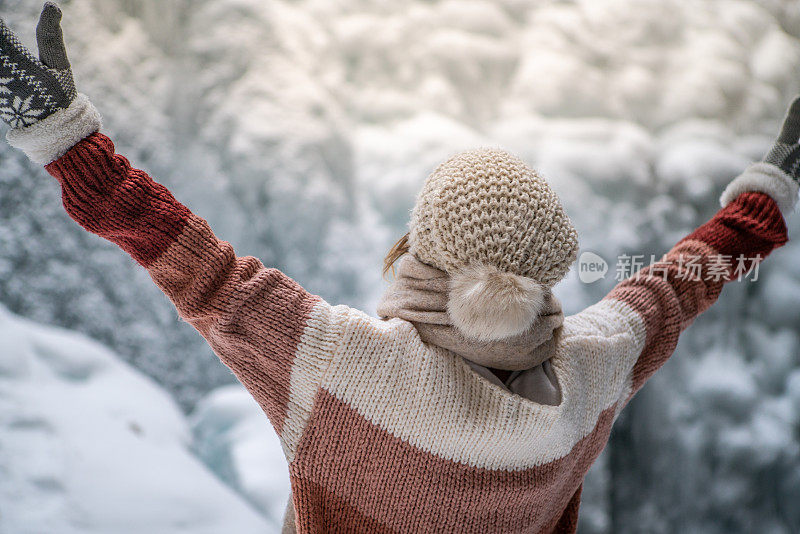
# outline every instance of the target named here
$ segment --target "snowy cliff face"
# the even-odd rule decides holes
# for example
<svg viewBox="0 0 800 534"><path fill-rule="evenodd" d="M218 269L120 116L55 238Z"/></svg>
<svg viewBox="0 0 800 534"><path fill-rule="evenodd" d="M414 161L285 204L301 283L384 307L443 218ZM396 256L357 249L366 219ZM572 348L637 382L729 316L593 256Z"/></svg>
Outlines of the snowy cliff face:
<svg viewBox="0 0 800 534"><path fill-rule="evenodd" d="M372 313L383 284L379 275L381 254L402 234L417 190L435 165L457 150L483 145L502 145L542 171L561 196L580 233L582 247L608 259L611 269L605 280L586 286L573 274L555 290L571 313L601 297L612 286L618 254L660 254L715 211L722 186L768 149L788 100L800 87L800 3L787 1L645 1L422 0L186 1L74 0L65 5L64 27L79 89L93 97L118 148L164 183L242 253L257 255L332 302L356 305ZM696 322L682 340L677 354L621 417L608 450L587 482L583 527L587 532L676 531L732 532L739 531L791 532L800 530L800 452L800 346L798 246L790 242L761 268L759 281L728 286L719 304ZM7 148L0 149L0 300L27 315L85 331L107 342L178 395L186 406L229 376L131 262L66 221L48 179ZM36 3L4 0L0 12L32 44ZM790 235L800 235L797 217L790 222Z"/></svg>

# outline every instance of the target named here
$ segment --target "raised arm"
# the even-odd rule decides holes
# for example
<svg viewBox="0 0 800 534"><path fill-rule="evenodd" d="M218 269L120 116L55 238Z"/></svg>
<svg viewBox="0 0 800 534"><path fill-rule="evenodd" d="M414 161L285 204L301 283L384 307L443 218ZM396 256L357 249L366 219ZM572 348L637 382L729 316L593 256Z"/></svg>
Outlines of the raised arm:
<svg viewBox="0 0 800 534"><path fill-rule="evenodd" d="M728 185L721 198L722 209L709 221L683 239L659 261L618 284L604 300L620 302L635 313L634 320L642 323L644 336L643 347L631 371L629 399L674 352L680 334L700 314L715 302L726 282L739 279L775 249L787 242L787 231L783 215L793 210L798 194L798 159L800 155L800 96L791 106L777 142L763 161L752 165Z"/></svg>
<svg viewBox="0 0 800 534"><path fill-rule="evenodd" d="M194 326L262 406L280 434L298 432L295 423L283 428L289 418L297 423L298 409L308 408L340 332L335 309L276 269L266 268L254 257L237 257L229 243L217 239L206 222L177 201L167 189L150 178L144 171L133 168L125 157L115 153L113 142L100 132L100 115L84 95L75 93L58 23L61 13L53 3L46 4L38 29L40 61L32 57L0 20L0 76L5 82L6 106L0 110L12 127L7 137L11 144L24 150L32 160L42 164L61 184L63 204L70 216L86 229L115 243L141 264L175 305L181 317ZM20 115L14 104L27 102L29 113ZM292 376L303 379L302 387L291 388Z"/></svg>

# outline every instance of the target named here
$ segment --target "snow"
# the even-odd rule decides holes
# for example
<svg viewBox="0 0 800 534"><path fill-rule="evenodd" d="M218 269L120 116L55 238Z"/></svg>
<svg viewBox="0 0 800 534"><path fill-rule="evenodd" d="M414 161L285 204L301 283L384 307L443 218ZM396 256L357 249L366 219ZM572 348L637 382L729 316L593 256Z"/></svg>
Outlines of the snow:
<svg viewBox="0 0 800 534"><path fill-rule="evenodd" d="M238 490L262 513L277 522L282 520L289 492L289 480L287 467L278 437L269 425L264 413L245 389L238 384L216 389L200 402L190 418L193 433L195 437L195 450L200 459L227 483Z"/></svg>
<svg viewBox="0 0 800 534"><path fill-rule="evenodd" d="M81 335L23 320L0 307L0 518L0 532L19 534L48 532L89 534L156 532L160 533L215 534L226 531L263 533L276 528L222 483L190 452L191 434L186 420L171 397L150 380L119 360L111 351Z"/></svg>

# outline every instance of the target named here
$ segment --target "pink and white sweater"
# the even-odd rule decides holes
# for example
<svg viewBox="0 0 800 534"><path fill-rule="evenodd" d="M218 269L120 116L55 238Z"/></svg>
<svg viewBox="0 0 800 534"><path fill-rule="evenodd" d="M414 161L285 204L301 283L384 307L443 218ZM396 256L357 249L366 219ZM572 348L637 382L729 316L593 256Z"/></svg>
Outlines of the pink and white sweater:
<svg viewBox="0 0 800 534"><path fill-rule="evenodd" d="M697 255L704 271L713 267L732 274L738 254L763 257L786 242L786 227L776 200L791 207L794 199L757 175L766 172L756 164L738 183L763 183L731 198L715 217L682 240L663 259L673 264L656 272L652 266L618 285L604 300L567 319L551 364L563 393L558 406L541 405L508 392L475 374L460 356L422 342L411 323L398 319L383 321L347 306L330 304L308 292L284 274L252 257L237 257L229 244L218 239L204 220L190 212L163 187L116 153L110 139L96 131L100 123L74 114L69 118L48 118L32 130L16 132L12 143L27 150L61 184L65 209L84 228L114 242L141 264L175 305L181 317L195 327L258 402L279 435L289 467L298 532L510 533L575 532L583 478L606 444L614 419L639 388L673 354L680 332L717 299L725 280L687 279L681 259Z"/></svg>

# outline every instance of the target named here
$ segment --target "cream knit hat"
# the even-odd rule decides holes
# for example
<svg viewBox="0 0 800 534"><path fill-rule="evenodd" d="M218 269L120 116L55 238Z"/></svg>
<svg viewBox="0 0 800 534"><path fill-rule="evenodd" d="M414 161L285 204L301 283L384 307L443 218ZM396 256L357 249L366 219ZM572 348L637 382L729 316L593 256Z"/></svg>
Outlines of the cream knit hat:
<svg viewBox="0 0 800 534"><path fill-rule="evenodd" d="M555 194L544 179L519 159L504 151L495 149L478 149L457 154L438 167L427 179L412 211L409 232L410 252L423 262L446 272L451 276L448 304L448 311L455 326L467 337L485 341L500 339L522 333L532 325L539 313L550 288L564 277L577 256L578 244L577 233Z"/></svg>

